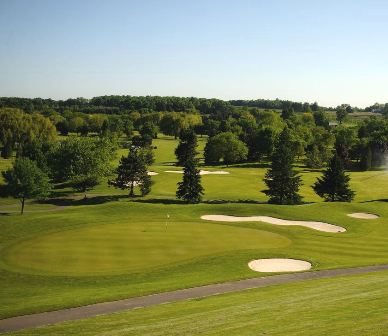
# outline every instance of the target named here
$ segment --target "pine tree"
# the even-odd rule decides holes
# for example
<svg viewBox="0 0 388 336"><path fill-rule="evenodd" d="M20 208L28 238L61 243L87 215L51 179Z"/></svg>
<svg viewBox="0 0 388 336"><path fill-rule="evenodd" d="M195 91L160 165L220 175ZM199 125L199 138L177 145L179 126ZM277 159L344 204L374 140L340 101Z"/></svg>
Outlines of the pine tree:
<svg viewBox="0 0 388 336"><path fill-rule="evenodd" d="M203 188L201 184L201 180L200 171L196 167L196 161L194 158L190 158L190 159L186 161L184 168L183 181L178 183L178 189L176 193L177 198L183 200L188 203L193 203L191 204L199 203L202 199L203 192Z"/></svg>
<svg viewBox="0 0 388 336"><path fill-rule="evenodd" d="M356 194L350 189L349 185L350 177L345 174L343 162L337 153L332 157L329 166L322 176L322 178L318 178L313 187L316 194L325 199L325 201L336 202L334 201L351 202Z"/></svg>
<svg viewBox="0 0 388 336"><path fill-rule="evenodd" d="M200 170L197 169L198 160L195 158L196 154L197 139L195 134L193 131L189 131L185 134L182 134L185 141L180 148L178 146L177 150L184 161L184 171L183 178L182 182L178 182L178 188L176 194L177 198L183 200L188 203L199 203L202 199L203 192L203 188L201 182Z"/></svg>
<svg viewBox="0 0 388 336"><path fill-rule="evenodd" d="M117 169L117 176L115 179L107 182L117 188L124 189L129 189L129 196L134 198L134 187L139 186L142 196L143 196L149 193L151 189L151 179L149 175L148 177L147 165L149 153L148 154L149 149L145 149L136 147L132 147L129 152L127 157L122 157L120 161L119 167Z"/></svg>
<svg viewBox="0 0 388 336"><path fill-rule="evenodd" d="M177 160L177 165L182 166L184 166L187 160L191 158L196 156L197 138L195 133L193 129L186 129L188 130L183 130L180 135L180 141L176 149L175 148L175 153Z"/></svg>
<svg viewBox="0 0 388 336"><path fill-rule="evenodd" d="M275 148L272 158L271 168L267 172L264 180L268 188L268 190L263 191L269 198L269 203L278 204L300 204L302 198L298 193L301 183L301 178L293 169L292 165L294 161L294 153L290 131L287 126L281 133L277 142Z"/></svg>

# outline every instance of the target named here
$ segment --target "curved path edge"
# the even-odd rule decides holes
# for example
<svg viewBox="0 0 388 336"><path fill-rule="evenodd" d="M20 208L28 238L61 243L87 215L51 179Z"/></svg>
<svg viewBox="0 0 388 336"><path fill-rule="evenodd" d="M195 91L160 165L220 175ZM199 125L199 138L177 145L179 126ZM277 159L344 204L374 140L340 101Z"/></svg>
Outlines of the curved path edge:
<svg viewBox="0 0 388 336"><path fill-rule="evenodd" d="M265 287L273 285L284 284L304 280L321 279L339 276L356 275L366 273L388 270L388 264L380 265L338 269L323 270L308 272L276 275L208 285L162 293L139 297L130 298L116 301L99 303L90 305L60 310L8 318L0 321L0 332L8 332L37 327L68 321L86 318L128 310L162 304L171 303L179 301L235 292L249 289Z"/></svg>

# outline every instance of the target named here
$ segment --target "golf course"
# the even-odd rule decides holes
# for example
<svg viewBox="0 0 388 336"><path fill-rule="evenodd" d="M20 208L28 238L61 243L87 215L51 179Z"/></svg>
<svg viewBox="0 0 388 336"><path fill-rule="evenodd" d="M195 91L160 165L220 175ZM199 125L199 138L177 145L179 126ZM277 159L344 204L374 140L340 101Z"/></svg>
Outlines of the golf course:
<svg viewBox="0 0 388 336"><path fill-rule="evenodd" d="M388 336L388 44L388 1L186 0L96 0L0 0L0 336Z"/></svg>
<svg viewBox="0 0 388 336"><path fill-rule="evenodd" d="M224 170L230 174L209 174L202 177L205 194L203 203L188 205L175 200L176 185L181 178L181 174L168 174L165 170L176 170L174 150L178 143L173 137L160 135L155 141L155 161L150 170L159 174L151 177L153 182L152 191L147 196L130 199L126 192L102 184L88 194L86 198L65 188L56 191L57 196L42 202L30 201L26 206L25 214L20 217L18 200L0 199L1 250L0 255L2 297L0 308L1 318L44 312L219 283L272 275L277 273L256 272L247 267L250 261L259 259L284 258L303 260L311 263L311 271L388 264L388 205L385 199L388 173L383 170L351 173L351 185L356 194L354 202L323 203L311 190L310 186L320 174L296 163L295 169L299 171L304 182L300 190L305 202L300 205L280 205L267 204L267 197L262 192L266 164L249 165L241 164L218 167L200 166L205 170ZM351 315L363 315L366 308L373 316L375 329L385 323L386 307L382 309L388 272L301 282L182 302L100 317L36 329L36 334L90 334L103 330L110 335L129 334L162 335L160 331L168 324L172 335L190 333L192 318L202 322L194 327L208 334L222 334L231 328L240 334L249 334L253 330L269 330L271 335L296 335L299 328L311 323L318 323L314 335L324 334L333 319L340 321ZM248 218L251 216L265 216L289 221L322 222L344 228L344 232L326 232L301 225L277 225ZM233 320L238 318L240 322L257 314L261 317L251 322L251 327L242 332ZM375 218L353 218L348 215L355 213L375 214ZM267 326L261 322L280 317L282 322ZM199 138L199 155L200 161L206 138ZM202 216L224 216L219 220L205 220ZM299 315L308 312L309 319L298 320ZM32 331L28 329L14 334L29 335ZM344 321L340 328L347 329L351 321ZM213 333L210 328L215 323L220 327ZM149 318L155 319L154 324L144 323ZM2 160L2 166L10 165L9 160ZM342 314L331 315L335 308ZM365 323L366 328L371 324L369 318ZM382 290L383 296L375 298ZM224 218L235 217L233 221Z"/></svg>

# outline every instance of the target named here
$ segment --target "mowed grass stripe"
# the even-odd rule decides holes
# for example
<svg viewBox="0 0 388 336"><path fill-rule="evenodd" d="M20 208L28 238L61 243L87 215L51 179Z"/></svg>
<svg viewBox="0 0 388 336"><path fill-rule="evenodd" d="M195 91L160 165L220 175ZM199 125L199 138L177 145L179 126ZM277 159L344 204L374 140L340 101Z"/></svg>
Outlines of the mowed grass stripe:
<svg viewBox="0 0 388 336"><path fill-rule="evenodd" d="M306 335L317 336L343 336L369 335L384 336L388 327L388 307L386 303L388 299L388 272L342 277L320 280L313 280L284 285L249 290L241 292L162 305L49 326L36 329L16 332L8 335L80 335L91 336L96 334L114 336L124 335L133 336L142 335L153 336L204 335L208 336L229 335L249 336L253 335L290 336Z"/></svg>

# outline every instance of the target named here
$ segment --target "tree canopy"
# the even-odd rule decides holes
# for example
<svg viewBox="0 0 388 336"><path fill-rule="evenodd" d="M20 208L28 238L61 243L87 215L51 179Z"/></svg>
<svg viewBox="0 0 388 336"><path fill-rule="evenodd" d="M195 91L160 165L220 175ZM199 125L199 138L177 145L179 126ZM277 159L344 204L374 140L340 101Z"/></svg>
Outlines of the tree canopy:
<svg viewBox="0 0 388 336"><path fill-rule="evenodd" d="M35 162L27 158L17 158L13 164L12 168L2 173L4 179L6 184L6 194L20 200L21 204L21 215L24 211L25 201L27 199L45 198L50 194L51 186L48 175L37 166Z"/></svg>

